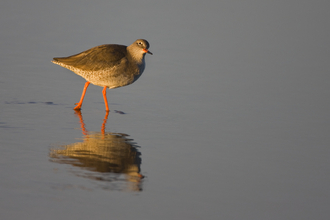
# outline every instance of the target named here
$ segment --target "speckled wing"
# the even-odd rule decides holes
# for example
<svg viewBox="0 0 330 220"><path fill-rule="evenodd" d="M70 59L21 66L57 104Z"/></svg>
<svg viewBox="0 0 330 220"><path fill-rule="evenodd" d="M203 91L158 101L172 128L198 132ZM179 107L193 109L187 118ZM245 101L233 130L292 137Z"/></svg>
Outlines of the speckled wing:
<svg viewBox="0 0 330 220"><path fill-rule="evenodd" d="M66 57L53 58L54 60L53 62L67 68L69 68L65 66L70 66L77 69L82 69L85 71L97 71L101 69L111 68L115 66L120 63L121 59L125 57L127 53L126 49L127 47L123 45L105 44L107 45L101 45L72 56Z"/></svg>

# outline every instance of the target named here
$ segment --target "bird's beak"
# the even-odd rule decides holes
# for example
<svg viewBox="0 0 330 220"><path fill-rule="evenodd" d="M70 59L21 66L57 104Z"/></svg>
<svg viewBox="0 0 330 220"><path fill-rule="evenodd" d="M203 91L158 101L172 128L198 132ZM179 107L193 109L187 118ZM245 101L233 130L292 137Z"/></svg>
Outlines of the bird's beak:
<svg viewBox="0 0 330 220"><path fill-rule="evenodd" d="M143 52L146 53L153 55L153 53L152 53L148 50L147 49L143 49Z"/></svg>

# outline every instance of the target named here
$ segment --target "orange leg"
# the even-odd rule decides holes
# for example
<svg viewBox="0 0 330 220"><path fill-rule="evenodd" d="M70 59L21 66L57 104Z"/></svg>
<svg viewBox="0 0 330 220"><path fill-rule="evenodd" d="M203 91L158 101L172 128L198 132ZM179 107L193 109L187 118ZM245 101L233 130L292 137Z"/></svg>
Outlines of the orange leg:
<svg viewBox="0 0 330 220"><path fill-rule="evenodd" d="M90 82L87 81L85 84L82 94L81 98L79 102L80 103L74 103L78 105L73 109L76 110L80 110L82 105L85 94L88 86L89 86Z"/></svg>
<svg viewBox="0 0 330 220"><path fill-rule="evenodd" d="M105 86L102 92L103 94L103 96L105 104L106 111L109 112L109 109L106 95L106 90L107 86Z"/></svg>

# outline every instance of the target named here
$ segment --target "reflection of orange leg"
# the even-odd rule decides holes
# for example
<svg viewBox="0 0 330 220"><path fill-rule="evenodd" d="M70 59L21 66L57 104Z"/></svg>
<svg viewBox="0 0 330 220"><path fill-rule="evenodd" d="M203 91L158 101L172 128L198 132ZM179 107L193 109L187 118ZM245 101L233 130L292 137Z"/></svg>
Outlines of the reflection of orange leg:
<svg viewBox="0 0 330 220"><path fill-rule="evenodd" d="M109 110L107 99L106 94L106 90L107 86L105 86L102 92L103 94L103 96L105 104L106 111L108 112Z"/></svg>
<svg viewBox="0 0 330 220"><path fill-rule="evenodd" d="M79 110L75 110L75 114L79 117L80 122L83 135L87 135L88 133L87 128L86 130L84 121L82 117L81 111Z"/></svg>
<svg viewBox="0 0 330 220"><path fill-rule="evenodd" d="M90 82L87 81L85 84L82 94L81 98L79 102L80 103L74 103L78 105L73 109L76 110L80 110L82 105L85 94L88 86L89 86Z"/></svg>
<svg viewBox="0 0 330 220"><path fill-rule="evenodd" d="M104 136L105 132L105 128L107 121L109 113L109 111L106 111L106 114L103 120L103 122L101 128L101 132Z"/></svg>

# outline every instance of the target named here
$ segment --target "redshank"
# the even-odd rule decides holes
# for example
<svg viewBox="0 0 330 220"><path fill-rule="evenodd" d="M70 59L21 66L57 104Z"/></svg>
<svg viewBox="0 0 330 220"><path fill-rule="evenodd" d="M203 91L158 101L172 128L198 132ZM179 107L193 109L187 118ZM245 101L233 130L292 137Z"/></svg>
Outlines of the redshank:
<svg viewBox="0 0 330 220"><path fill-rule="evenodd" d="M105 104L106 111L110 111L109 110L106 94L106 88L111 89L128 85L136 81L142 74L145 68L145 53L153 54L148 50L149 46L149 42L143 39L139 39L129 46L111 44L101 45L72 56L66 57L53 58L52 62L70 70L82 77L87 81L85 84L80 101L76 105L75 110L80 110L81 108L86 91L90 83L103 87L104 87L102 92Z"/></svg>

